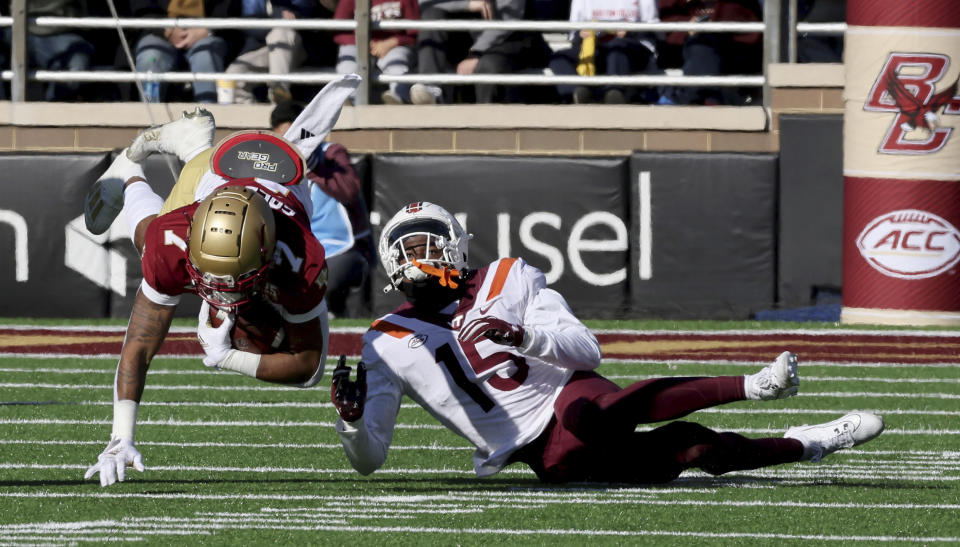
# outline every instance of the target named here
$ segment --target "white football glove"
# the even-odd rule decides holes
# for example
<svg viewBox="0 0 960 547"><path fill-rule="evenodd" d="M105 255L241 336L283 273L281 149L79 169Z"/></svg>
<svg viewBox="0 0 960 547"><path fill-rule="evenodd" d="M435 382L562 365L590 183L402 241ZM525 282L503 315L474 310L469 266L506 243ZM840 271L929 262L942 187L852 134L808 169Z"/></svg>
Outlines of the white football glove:
<svg viewBox="0 0 960 547"><path fill-rule="evenodd" d="M222 322L219 327L214 328L209 322L210 306L208 302L204 301L199 312L197 333L199 341L206 355L201 362L208 367L218 368L231 348L231 331L235 320L233 314L218 309L218 317Z"/></svg>
<svg viewBox="0 0 960 547"><path fill-rule="evenodd" d="M135 447L132 440L120 438L110 441L98 458L98 462L89 468L84 475L84 479L88 479L98 472L100 473L100 483L103 488L118 481L123 482L126 477L126 467L131 466L138 471L143 472L145 468L142 462L142 456Z"/></svg>

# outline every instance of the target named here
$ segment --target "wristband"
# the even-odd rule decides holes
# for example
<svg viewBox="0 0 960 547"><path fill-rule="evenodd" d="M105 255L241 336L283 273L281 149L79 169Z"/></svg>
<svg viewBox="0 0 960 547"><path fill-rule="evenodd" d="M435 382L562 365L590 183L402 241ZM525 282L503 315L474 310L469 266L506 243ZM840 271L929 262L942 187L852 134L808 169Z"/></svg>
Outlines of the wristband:
<svg viewBox="0 0 960 547"><path fill-rule="evenodd" d="M116 439L126 439L133 443L138 409L138 402L131 400L115 400L113 410L114 411L113 426L111 440Z"/></svg>
<svg viewBox="0 0 960 547"><path fill-rule="evenodd" d="M220 369L234 371L253 378L257 378L257 372L261 359L261 355L247 352L243 352L235 349L230 349L218 365Z"/></svg>

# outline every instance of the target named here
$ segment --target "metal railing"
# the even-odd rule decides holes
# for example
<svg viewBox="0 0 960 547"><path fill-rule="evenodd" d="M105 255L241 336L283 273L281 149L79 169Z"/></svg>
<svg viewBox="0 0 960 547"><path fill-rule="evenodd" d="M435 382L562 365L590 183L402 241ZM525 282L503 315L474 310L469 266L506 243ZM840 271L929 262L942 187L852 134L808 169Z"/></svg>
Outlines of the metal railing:
<svg viewBox="0 0 960 547"><path fill-rule="evenodd" d="M698 86L724 87L755 86L763 87L763 105L769 106L769 85L767 71L770 64L784 61L795 62L797 33L843 34L847 26L843 23L812 24L795 22L796 0L764 1L764 22L678 22L674 23L574 22L567 21L397 20L374 22L369 20L369 0L357 0L355 20L313 19L270 19L170 18L148 19L93 17L78 18L43 16L28 19L39 26L62 26L91 29L156 29L170 27L224 29L268 29L282 26L299 30L355 31L358 50L358 72L366 82L357 93L354 104L368 104L372 85L393 83L543 85ZM561 76L549 74L434 74L376 75L372 73L368 47L371 31L405 29L467 31L491 29L539 32L564 32L588 29L603 31L658 32L764 33L763 75L696 76L682 75L642 74L626 76ZM0 25L12 27L11 68L0 72L0 77L11 82L12 101L25 101L26 81L49 82L92 82L137 83L138 87L148 80L178 83L223 80L263 83L282 82L305 84L324 84L336 78L337 74L331 71L300 71L290 74L168 72L160 74L114 71L69 71L27 70L25 0L12 0L12 17L0 17ZM785 59L781 54L782 2L787 4L789 21Z"/></svg>

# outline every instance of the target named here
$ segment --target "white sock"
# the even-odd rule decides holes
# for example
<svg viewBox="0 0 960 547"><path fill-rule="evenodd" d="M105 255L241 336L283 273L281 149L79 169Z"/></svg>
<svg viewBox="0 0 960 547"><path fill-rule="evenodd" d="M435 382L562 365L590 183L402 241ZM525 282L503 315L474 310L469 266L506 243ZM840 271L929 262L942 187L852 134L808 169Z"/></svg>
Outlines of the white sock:
<svg viewBox="0 0 960 547"><path fill-rule="evenodd" d="M309 158L334 127L339 116L344 102L354 93L359 86L361 78L354 74L343 75L327 84L304 109L284 135L285 139L296 145L304 158ZM313 135L301 140L302 129Z"/></svg>
<svg viewBox="0 0 960 547"><path fill-rule="evenodd" d="M163 206L164 200L157 195L147 183L142 181L138 181L131 184L127 185L124 191L124 205L125 215L131 240L133 240L137 227L142 220L149 216L158 214Z"/></svg>

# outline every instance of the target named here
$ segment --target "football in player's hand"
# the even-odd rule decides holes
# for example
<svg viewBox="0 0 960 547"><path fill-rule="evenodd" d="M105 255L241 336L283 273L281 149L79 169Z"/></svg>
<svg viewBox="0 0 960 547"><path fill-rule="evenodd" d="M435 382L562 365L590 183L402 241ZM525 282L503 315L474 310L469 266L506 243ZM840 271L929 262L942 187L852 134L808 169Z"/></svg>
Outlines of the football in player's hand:
<svg viewBox="0 0 960 547"><path fill-rule="evenodd" d="M236 310L235 324L231 332L231 344L233 348L241 351L258 354L270 354L289 350L289 344L283 327L284 320L277 310L267 302L261 299L255 299ZM209 322L216 329L222 322L216 308L211 305Z"/></svg>

